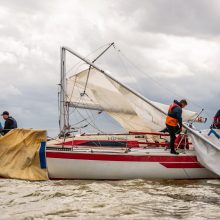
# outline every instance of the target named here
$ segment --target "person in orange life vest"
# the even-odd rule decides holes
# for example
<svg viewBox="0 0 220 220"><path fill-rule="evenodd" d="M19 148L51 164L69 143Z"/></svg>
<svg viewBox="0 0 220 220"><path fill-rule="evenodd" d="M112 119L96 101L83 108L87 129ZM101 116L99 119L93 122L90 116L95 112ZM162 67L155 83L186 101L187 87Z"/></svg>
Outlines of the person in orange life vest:
<svg viewBox="0 0 220 220"><path fill-rule="evenodd" d="M220 109L219 109L214 118L213 122L211 126L211 128L216 129L220 129Z"/></svg>
<svg viewBox="0 0 220 220"><path fill-rule="evenodd" d="M187 107L187 101L184 99L179 102L176 100L174 100L173 104L170 105L166 119L166 126L170 136L170 149L171 149L170 153L173 154L178 154L180 153L176 152L174 144L175 143L176 135L177 134L181 132L182 128L182 107L183 109L186 105Z"/></svg>

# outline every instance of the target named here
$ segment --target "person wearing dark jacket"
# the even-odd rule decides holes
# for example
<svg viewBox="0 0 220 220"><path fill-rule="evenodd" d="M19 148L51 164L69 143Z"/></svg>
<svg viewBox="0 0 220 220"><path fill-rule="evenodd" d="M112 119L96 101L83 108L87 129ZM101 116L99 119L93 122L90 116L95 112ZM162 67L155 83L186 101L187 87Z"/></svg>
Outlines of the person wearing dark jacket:
<svg viewBox="0 0 220 220"><path fill-rule="evenodd" d="M214 118L213 122L211 126L211 128L216 129L220 129L220 109L219 109Z"/></svg>
<svg viewBox="0 0 220 220"><path fill-rule="evenodd" d="M183 109L186 105L187 107L187 101L184 99L179 102L176 100L174 100L173 104L170 105L166 119L166 127L169 133L170 137L170 149L171 149L170 153L173 154L178 154L180 153L176 152L174 144L175 144L176 134L180 133L182 129L182 107Z"/></svg>
<svg viewBox="0 0 220 220"><path fill-rule="evenodd" d="M2 134L5 135L7 133L11 130L17 128L17 123L16 121L13 117L9 116L9 112L8 111L4 111L2 114L4 121L5 119L4 129L2 130Z"/></svg>
<svg viewBox="0 0 220 220"><path fill-rule="evenodd" d="M1 122L0 123L0 136L4 133L2 132L3 128Z"/></svg>

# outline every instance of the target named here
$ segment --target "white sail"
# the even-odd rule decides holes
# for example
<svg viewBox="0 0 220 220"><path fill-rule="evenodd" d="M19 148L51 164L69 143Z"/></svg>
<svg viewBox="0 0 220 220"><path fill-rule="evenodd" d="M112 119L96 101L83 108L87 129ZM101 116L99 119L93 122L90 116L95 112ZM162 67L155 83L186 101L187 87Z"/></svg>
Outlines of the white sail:
<svg viewBox="0 0 220 220"><path fill-rule="evenodd" d="M186 127L188 131L188 133L192 141L198 160L202 165L216 174L220 176L220 159L219 161L220 155L220 129L212 130L210 130L196 131L188 127Z"/></svg>
<svg viewBox="0 0 220 220"><path fill-rule="evenodd" d="M142 96L138 93L134 92L105 73L97 70L93 68L91 68L87 83L88 69L81 72L67 79L67 88L66 101L70 103L71 106L98 110L107 112L111 116L127 131L147 131L145 130L158 131L165 127L165 120L166 114L168 110L168 105L163 104L151 101ZM193 120L197 115L197 113L191 111L183 110L183 121Z"/></svg>

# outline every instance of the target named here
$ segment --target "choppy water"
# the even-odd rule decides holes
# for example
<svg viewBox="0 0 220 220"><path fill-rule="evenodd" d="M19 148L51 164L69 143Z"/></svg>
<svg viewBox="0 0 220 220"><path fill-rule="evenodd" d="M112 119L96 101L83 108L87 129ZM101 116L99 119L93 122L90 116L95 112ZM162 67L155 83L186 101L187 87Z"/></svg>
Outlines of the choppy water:
<svg viewBox="0 0 220 220"><path fill-rule="evenodd" d="M33 182L14 180L0 179L0 219L95 219L174 219L220 219L220 180L174 181L152 181L140 180L118 181L57 181Z"/></svg>

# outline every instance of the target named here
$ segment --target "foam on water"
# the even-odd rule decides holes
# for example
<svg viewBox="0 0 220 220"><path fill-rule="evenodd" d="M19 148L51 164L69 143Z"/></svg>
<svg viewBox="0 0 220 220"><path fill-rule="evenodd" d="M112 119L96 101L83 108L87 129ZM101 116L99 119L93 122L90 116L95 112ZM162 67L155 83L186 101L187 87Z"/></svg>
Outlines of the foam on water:
<svg viewBox="0 0 220 220"><path fill-rule="evenodd" d="M220 219L220 180L207 180L191 181L182 180L168 181L152 181L140 180L118 181L57 181L35 182L1 179L0 186L0 219L71 219L75 218L80 219L167 219Z"/></svg>

